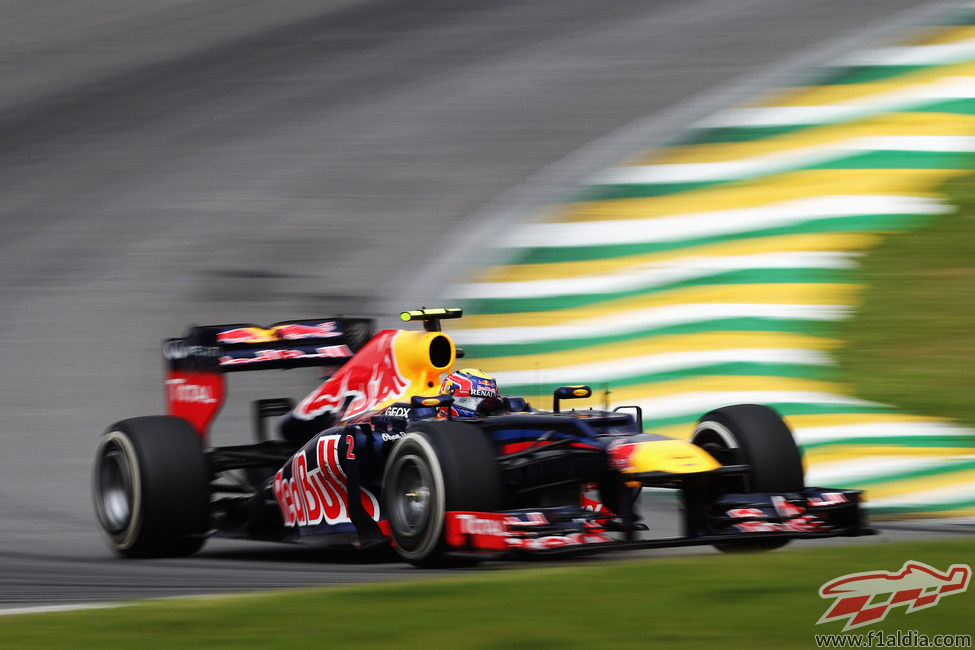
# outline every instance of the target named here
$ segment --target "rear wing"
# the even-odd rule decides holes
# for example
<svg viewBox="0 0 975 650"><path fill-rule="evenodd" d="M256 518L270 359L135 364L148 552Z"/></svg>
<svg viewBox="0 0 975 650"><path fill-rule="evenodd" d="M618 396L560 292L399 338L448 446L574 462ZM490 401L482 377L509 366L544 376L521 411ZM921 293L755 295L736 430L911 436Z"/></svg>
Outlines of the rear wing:
<svg viewBox="0 0 975 650"><path fill-rule="evenodd" d="M225 398L225 373L254 370L317 367L340 368L374 336L375 322L371 319L332 318L322 319L283 321L265 328L251 324L239 324L192 326L183 338L164 339L162 347L165 369L165 393L167 413L187 420L205 442L210 425L222 406Z"/></svg>
<svg viewBox="0 0 975 650"><path fill-rule="evenodd" d="M375 331L375 320L368 319L333 318L283 321L265 328L251 324L236 324L192 326L182 338L171 338L163 341L162 352L167 371L227 372L308 367L340 367L371 339Z"/></svg>

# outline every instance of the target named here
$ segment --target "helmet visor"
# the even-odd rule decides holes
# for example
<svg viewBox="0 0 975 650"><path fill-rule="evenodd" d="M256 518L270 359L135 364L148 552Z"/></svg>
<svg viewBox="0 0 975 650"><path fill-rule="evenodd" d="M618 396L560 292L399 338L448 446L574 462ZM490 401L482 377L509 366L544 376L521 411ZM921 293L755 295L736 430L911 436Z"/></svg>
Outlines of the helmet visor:
<svg viewBox="0 0 975 650"><path fill-rule="evenodd" d="M461 396L455 396L453 399L453 406L459 410L469 411L472 416L476 412L477 408L485 398L483 397Z"/></svg>

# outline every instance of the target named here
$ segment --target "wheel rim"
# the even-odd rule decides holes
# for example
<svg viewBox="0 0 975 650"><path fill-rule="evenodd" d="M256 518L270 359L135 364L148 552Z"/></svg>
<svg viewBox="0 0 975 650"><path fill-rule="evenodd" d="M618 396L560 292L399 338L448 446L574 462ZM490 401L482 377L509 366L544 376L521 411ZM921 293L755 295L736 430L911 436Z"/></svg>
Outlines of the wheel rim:
<svg viewBox="0 0 975 650"><path fill-rule="evenodd" d="M722 425L711 422L701 422L695 430L692 442L704 450L723 466L741 464L746 462L736 441L730 431ZM719 477L710 482L709 493L712 500L719 495L739 491L747 491L747 481L742 477L732 477Z"/></svg>
<svg viewBox="0 0 975 650"><path fill-rule="evenodd" d="M393 468L392 476L390 514L391 526L398 536L408 539L413 539L423 534L429 525L433 511L432 494L433 479L426 463L418 456L411 454L398 458Z"/></svg>
<svg viewBox="0 0 975 650"><path fill-rule="evenodd" d="M101 521L106 531L113 535L119 535L128 528L132 518L134 494L131 464L125 452L114 439L104 446L100 460L96 477L98 488L98 509Z"/></svg>
<svg viewBox="0 0 975 650"><path fill-rule="evenodd" d="M737 464L741 462L739 446L732 433L725 426L715 422L700 422L696 428L692 437L692 442L702 448L723 465Z"/></svg>
<svg viewBox="0 0 975 650"><path fill-rule="evenodd" d="M710 440L699 442L699 446L703 449L716 460L723 465L730 465L736 463L736 458L734 450L731 450L718 440L710 439Z"/></svg>

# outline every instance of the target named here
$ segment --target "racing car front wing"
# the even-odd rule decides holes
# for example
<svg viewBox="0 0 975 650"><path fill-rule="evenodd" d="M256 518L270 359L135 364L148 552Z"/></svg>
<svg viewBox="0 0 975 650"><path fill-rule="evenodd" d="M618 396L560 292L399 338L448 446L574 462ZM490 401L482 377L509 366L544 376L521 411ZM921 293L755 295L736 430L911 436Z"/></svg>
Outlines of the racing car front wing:
<svg viewBox="0 0 975 650"><path fill-rule="evenodd" d="M572 506L492 512L450 511L445 516L445 537L448 547L455 552L481 554L520 554L543 555L706 545L729 547L739 544L752 545L785 540L870 535L876 532L864 524L860 504L860 491L817 488L805 488L801 493L771 494L757 493L724 495L698 511L688 512L689 505L685 501L684 536L640 539L633 531L645 527L628 525L613 513ZM621 538L616 531L626 531Z"/></svg>

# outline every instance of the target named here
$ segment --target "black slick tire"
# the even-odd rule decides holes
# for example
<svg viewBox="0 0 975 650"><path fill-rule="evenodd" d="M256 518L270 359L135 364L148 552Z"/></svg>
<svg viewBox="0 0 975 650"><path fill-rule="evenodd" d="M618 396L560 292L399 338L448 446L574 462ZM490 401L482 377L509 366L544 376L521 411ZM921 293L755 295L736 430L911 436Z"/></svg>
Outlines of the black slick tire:
<svg viewBox="0 0 975 650"><path fill-rule="evenodd" d="M392 449L384 471L382 503L398 553L405 560L419 567L437 567L457 565L458 561L448 553L444 537L445 512L461 510L487 512L497 510L501 502L501 482L493 447L483 432L474 425L449 420L421 422L403 436ZM459 563L471 563L471 557Z"/></svg>
<svg viewBox="0 0 975 650"><path fill-rule="evenodd" d="M203 545L209 525L209 487L208 472L200 438L185 419L169 416L149 416L123 420L109 427L98 443L93 474L93 494L96 516L110 547L120 555L128 557L174 557L191 555Z"/></svg>
<svg viewBox="0 0 975 650"><path fill-rule="evenodd" d="M789 427L775 410L764 405L741 404L715 409L702 416L695 427L691 442L701 447L723 465L747 464L752 468L745 479L731 478L719 482L720 492L753 492L784 493L801 492L805 486L801 454ZM721 551L757 551L770 550L785 545L788 540L766 540L715 545Z"/></svg>

